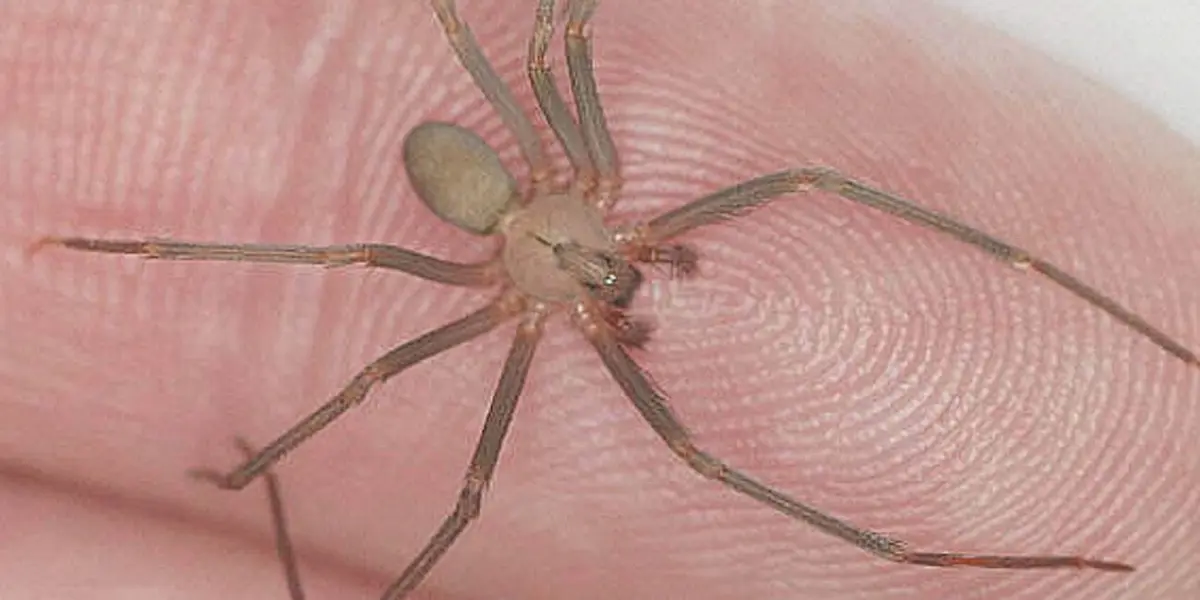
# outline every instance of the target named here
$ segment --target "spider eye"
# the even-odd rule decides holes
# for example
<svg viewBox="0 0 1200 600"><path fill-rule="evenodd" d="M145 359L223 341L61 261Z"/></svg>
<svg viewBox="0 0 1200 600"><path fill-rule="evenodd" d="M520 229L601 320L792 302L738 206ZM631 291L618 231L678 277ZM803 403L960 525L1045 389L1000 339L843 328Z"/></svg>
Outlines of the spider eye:
<svg viewBox="0 0 1200 600"><path fill-rule="evenodd" d="M632 265L618 257L609 257L607 268L600 285L590 287L594 295L607 302L622 308L628 307L642 281L642 274Z"/></svg>
<svg viewBox="0 0 1200 600"><path fill-rule="evenodd" d="M560 268L566 271L589 291L592 296L602 301L621 307L627 306L642 280L640 272L619 255L584 247L574 242L556 244L552 246Z"/></svg>

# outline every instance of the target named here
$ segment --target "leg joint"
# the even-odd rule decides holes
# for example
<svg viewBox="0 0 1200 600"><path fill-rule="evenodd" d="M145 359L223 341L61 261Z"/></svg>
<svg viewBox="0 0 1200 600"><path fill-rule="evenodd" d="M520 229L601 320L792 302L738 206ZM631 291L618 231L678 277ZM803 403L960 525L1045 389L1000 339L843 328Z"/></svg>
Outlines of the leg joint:
<svg viewBox="0 0 1200 600"><path fill-rule="evenodd" d="M463 521L469 521L473 520L479 516L481 511L483 493L487 482L473 473L468 475L461 490L455 511L460 516Z"/></svg>
<svg viewBox="0 0 1200 600"><path fill-rule="evenodd" d="M670 449L694 470L709 479L723 480L728 472L728 466L699 449L691 441L681 440L669 441Z"/></svg>

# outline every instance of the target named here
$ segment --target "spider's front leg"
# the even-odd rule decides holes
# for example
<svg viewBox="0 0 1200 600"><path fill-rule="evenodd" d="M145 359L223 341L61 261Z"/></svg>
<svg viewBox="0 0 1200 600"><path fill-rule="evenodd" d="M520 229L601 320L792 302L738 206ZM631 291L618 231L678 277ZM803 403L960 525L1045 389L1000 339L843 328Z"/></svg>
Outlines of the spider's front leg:
<svg viewBox="0 0 1200 600"><path fill-rule="evenodd" d="M805 522L826 533L846 541L875 555L894 562L939 567L962 566L1009 569L1050 568L1091 568L1110 571L1132 571L1133 567L1122 563L1076 556L1045 555L1041 556L993 555L911 551L904 542L854 525L780 492L737 470L731 468L694 444L688 431L672 411L664 395L627 353L599 308L582 306L573 315L576 324L598 353L607 370L645 420L675 455L700 475L717 481L731 489L760 502L788 516Z"/></svg>
<svg viewBox="0 0 1200 600"><path fill-rule="evenodd" d="M749 180L693 201L624 232L623 243L635 252L640 248L655 248L676 237L699 227L725 221L751 211L785 195L815 191L829 192L868 207L949 236L977 248L1010 265L1039 273L1055 284L1103 311L1190 366L1200 367L1200 358L1195 352L1148 322L1141 316L1057 266L1029 252L944 214L922 207L911 201L867 185L831 169L811 167L787 170Z"/></svg>

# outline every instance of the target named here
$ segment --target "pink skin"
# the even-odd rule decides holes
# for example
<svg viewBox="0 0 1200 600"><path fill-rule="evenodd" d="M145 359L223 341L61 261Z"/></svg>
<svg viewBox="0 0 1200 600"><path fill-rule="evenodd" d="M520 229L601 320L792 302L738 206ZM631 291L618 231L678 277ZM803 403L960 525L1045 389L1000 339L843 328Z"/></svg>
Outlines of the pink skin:
<svg viewBox="0 0 1200 600"><path fill-rule="evenodd" d="M188 480L186 467L236 465L235 433L263 443L322 402L382 350L478 307L486 295L362 269L154 263L51 249L27 260L21 252L37 235L148 235L200 240L331 243L380 240L463 261L485 256L491 244L436 221L409 190L398 156L403 132L425 119L451 120L476 129L515 161L511 139L453 59L425 2L76 3L85 14L11 0L0 4L0 22L21 24L0 41L2 153L0 372L0 576L7 598L286 598L269 542L262 487L228 494ZM930 550L1085 554L1134 563L1135 574L929 569L885 563L692 475L653 437L564 318L551 322L482 517L414 598L1194 598L1198 594L1200 375L1078 300L953 242L831 198L797 197L738 222L691 235L704 260L700 279L685 286L656 275L636 304L660 326L651 347L638 354L706 448L797 497ZM1200 154L1128 103L1002 38L926 6L829 8L793 3L656 3L602 2L596 21L598 77L628 181L618 213L644 216L752 175L810 161L837 166L1043 253L1142 313L1193 349L1200 345L1195 294L1200 288ZM312 598L374 598L427 538L452 503L511 333L511 327L412 370L287 459L280 468ZM464 2L461 11L526 106L532 106L521 68L533 2Z"/></svg>

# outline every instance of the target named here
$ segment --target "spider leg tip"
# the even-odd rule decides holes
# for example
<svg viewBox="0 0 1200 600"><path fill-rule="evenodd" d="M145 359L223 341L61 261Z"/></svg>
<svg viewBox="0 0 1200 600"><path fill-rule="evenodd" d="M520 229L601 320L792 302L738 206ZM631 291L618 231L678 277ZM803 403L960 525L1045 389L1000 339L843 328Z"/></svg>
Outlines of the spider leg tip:
<svg viewBox="0 0 1200 600"><path fill-rule="evenodd" d="M222 473L212 469L204 468L193 468L186 471L187 476L199 481L209 483L223 490L233 490L237 488L230 483L229 478Z"/></svg>
<svg viewBox="0 0 1200 600"><path fill-rule="evenodd" d="M1100 570L1112 572L1120 572L1124 573L1136 571L1134 566L1123 563L1107 561L1093 560L1085 560L1082 566L1088 567Z"/></svg>
<svg viewBox="0 0 1200 600"><path fill-rule="evenodd" d="M246 437L239 435L233 437L233 444L248 458L254 455L256 451L253 446Z"/></svg>
<svg viewBox="0 0 1200 600"><path fill-rule="evenodd" d="M48 246L67 246L69 242L69 238L64 238L56 236L42 236L32 242L25 247L24 254L26 258L30 258L41 251Z"/></svg>

